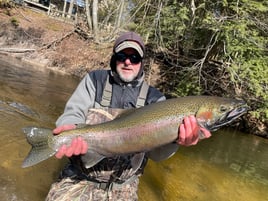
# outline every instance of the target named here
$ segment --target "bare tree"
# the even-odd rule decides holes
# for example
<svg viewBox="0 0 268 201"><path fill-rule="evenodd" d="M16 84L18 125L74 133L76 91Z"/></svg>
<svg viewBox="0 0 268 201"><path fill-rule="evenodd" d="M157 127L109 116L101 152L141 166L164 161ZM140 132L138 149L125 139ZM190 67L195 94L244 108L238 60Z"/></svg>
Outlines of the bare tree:
<svg viewBox="0 0 268 201"><path fill-rule="evenodd" d="M72 15L73 8L74 4L74 0L70 0L70 4L68 12L68 17L69 19Z"/></svg>
<svg viewBox="0 0 268 201"><path fill-rule="evenodd" d="M123 12L124 10L125 0L121 0L120 4L119 5L119 11L116 22L115 23L115 27L116 29L120 27L122 19Z"/></svg>
<svg viewBox="0 0 268 201"><path fill-rule="evenodd" d="M64 19L65 16L67 3L67 0L64 0L64 3L62 16Z"/></svg>
<svg viewBox="0 0 268 201"><path fill-rule="evenodd" d="M93 33L96 41L98 41L98 0L93 0L92 5L92 21Z"/></svg>
<svg viewBox="0 0 268 201"><path fill-rule="evenodd" d="M85 0L85 7L87 20L87 24L90 31L92 31L93 27L92 26L92 21L90 8L92 1L90 0Z"/></svg>

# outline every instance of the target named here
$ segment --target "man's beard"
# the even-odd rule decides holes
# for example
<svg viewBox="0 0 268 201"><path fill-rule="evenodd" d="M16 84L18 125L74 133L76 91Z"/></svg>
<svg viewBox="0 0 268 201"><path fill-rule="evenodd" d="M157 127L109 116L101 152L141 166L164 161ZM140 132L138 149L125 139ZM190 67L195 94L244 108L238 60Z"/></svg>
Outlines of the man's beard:
<svg viewBox="0 0 268 201"><path fill-rule="evenodd" d="M118 74L120 79L124 82L129 83L127 82L132 82L136 77L136 75L132 75L127 77L125 76L120 72Z"/></svg>

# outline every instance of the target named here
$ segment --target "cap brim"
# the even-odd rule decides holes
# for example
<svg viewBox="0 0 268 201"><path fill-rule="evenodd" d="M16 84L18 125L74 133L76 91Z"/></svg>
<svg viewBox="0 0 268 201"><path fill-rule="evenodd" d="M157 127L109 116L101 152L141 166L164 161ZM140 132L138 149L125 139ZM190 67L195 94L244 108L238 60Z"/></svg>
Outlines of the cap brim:
<svg viewBox="0 0 268 201"><path fill-rule="evenodd" d="M132 48L136 50L142 58L143 56L143 51L138 43L137 43L133 41L124 41L115 48L115 52L117 53L123 50L128 48Z"/></svg>

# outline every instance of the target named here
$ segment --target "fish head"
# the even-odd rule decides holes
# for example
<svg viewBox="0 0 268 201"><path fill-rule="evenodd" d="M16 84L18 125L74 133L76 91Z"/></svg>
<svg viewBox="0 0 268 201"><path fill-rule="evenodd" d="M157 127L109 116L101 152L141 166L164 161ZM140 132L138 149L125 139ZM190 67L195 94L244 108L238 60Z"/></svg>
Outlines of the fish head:
<svg viewBox="0 0 268 201"><path fill-rule="evenodd" d="M197 120L201 127L202 126L211 131L214 131L225 125L229 124L244 114L249 110L249 107L244 100L242 100L227 98L225 98L215 97L211 99L204 102L200 107L196 115Z"/></svg>

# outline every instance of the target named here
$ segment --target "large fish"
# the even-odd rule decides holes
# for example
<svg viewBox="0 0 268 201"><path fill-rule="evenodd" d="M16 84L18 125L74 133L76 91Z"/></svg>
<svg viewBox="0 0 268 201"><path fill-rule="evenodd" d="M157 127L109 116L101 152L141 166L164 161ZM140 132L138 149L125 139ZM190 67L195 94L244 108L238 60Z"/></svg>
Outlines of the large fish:
<svg viewBox="0 0 268 201"><path fill-rule="evenodd" d="M27 139L28 143L32 145L32 149L23 162L22 167L26 167L34 165L54 155L63 144L70 145L73 138L80 136L89 144L87 155L90 160L88 160L86 166L90 167L94 165L104 158L114 156L134 153L145 152L175 141L178 137L178 128L185 116L191 115L195 115L200 126L204 127L210 131L214 131L238 118L248 110L248 107L244 101L234 99L210 96L189 96L187 97L169 99L165 101L156 103L136 109L128 110L111 121L95 125L86 125L85 127L63 132L59 135L53 135L52 130L43 128L29 127L23 129Z"/></svg>

